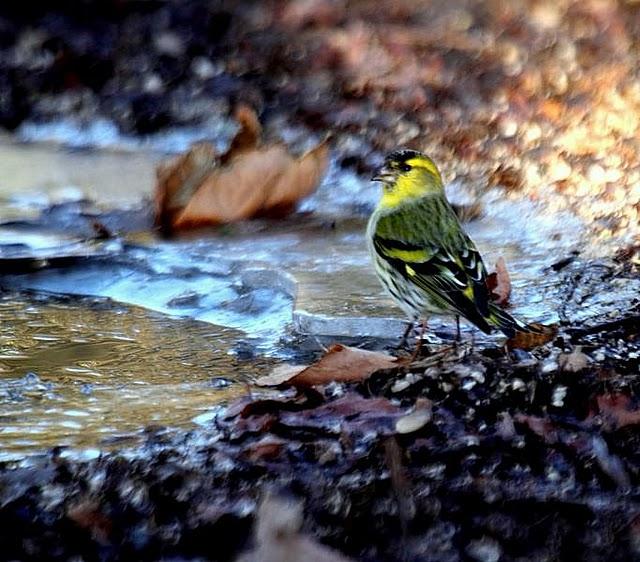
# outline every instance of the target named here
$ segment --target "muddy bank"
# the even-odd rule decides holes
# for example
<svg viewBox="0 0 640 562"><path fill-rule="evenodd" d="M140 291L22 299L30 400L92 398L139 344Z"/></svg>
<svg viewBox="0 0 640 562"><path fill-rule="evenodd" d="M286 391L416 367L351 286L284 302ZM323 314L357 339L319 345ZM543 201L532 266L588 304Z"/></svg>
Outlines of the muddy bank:
<svg viewBox="0 0 640 562"><path fill-rule="evenodd" d="M5 557L20 559L115 559L230 560L251 546L256 504L265 490L304 499L304 532L358 560L629 560L639 555L640 471L637 428L640 423L640 304L636 299L623 311L580 322L567 321L553 342L531 352L516 349L509 354L494 346L474 347L468 341L449 351L434 347L415 365L376 373L362 382L272 393L258 390L221 409L208 428L171 436L150 427L145 445L85 462L69 460L61 448L27 467L3 466L0 478L0 546ZM604 274L601 264L572 270L573 278L597 282L600 296L618 282L637 278L637 267L627 262ZM580 299L590 292L589 283L577 281L566 300Z"/></svg>

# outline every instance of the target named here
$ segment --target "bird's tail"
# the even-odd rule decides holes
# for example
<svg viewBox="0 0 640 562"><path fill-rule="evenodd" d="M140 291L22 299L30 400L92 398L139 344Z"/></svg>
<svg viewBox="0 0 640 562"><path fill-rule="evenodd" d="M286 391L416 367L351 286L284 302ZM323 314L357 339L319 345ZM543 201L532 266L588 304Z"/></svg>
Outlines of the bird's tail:
<svg viewBox="0 0 640 562"><path fill-rule="evenodd" d="M512 338L516 332L535 333L540 331L534 326L525 324L512 316L492 302L489 306L489 317L487 318L487 322L504 333L507 337Z"/></svg>

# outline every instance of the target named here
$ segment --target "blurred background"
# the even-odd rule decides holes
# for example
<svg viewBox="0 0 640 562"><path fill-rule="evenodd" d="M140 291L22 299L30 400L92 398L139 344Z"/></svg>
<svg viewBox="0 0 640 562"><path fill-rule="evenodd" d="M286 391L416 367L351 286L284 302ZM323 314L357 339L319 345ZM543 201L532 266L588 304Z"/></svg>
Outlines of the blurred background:
<svg viewBox="0 0 640 562"><path fill-rule="evenodd" d="M245 1L241 2L105 0L16 4L0 9L0 123L9 137L24 140L54 140L74 146L119 146L144 143L164 151L184 149L193 139L208 138L223 144L230 134L223 124L233 106L242 101L256 109L269 130L281 135L303 127L306 135L337 132L334 149L338 165L367 174L382 153L402 145L425 149L440 163L449 181L460 177L485 185L499 185L548 202L552 210L570 207L602 237L638 235L639 182L638 153L640 4L633 0L396 1L383 3L361 0Z"/></svg>

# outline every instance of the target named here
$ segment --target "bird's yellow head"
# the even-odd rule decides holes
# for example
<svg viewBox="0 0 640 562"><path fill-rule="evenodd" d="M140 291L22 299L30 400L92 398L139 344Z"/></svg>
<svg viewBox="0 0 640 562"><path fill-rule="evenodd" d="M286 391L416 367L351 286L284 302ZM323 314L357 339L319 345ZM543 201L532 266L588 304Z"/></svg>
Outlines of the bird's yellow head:
<svg viewBox="0 0 640 562"><path fill-rule="evenodd" d="M429 194L442 193L444 188L439 170L433 161L423 153L412 150L397 150L387 156L383 165L373 177L371 181L380 181L383 185L383 192L379 207L384 208L392 208L414 199L420 198Z"/></svg>

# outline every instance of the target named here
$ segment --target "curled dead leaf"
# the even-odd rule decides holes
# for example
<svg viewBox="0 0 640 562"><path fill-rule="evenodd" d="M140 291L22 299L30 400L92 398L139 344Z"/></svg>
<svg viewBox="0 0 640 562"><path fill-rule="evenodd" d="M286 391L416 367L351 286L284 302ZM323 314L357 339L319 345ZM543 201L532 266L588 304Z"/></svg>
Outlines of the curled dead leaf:
<svg viewBox="0 0 640 562"><path fill-rule="evenodd" d="M532 323L528 325L536 331L529 332L518 332L511 338L507 340L506 345L509 350L516 349L530 350L545 344L550 341L556 336L558 329L556 325L545 326L545 325L538 323Z"/></svg>
<svg viewBox="0 0 640 562"><path fill-rule="evenodd" d="M395 432L395 421L406 413L399 407L384 397L366 398L352 392L332 401L327 402L316 407L295 411L282 411L279 416L278 422L281 427L303 431L320 431L331 434L354 435L374 432L387 435Z"/></svg>
<svg viewBox="0 0 640 562"><path fill-rule="evenodd" d="M503 305L507 304L511 293L511 282L504 258L503 257L499 257L495 265L496 271L488 275L487 278L486 283L489 290L491 299L499 305Z"/></svg>
<svg viewBox="0 0 640 562"><path fill-rule="evenodd" d="M218 164L218 156L214 147L207 143L196 143L188 151L181 155L159 165L156 172L157 180L155 195L155 224L165 232L170 232L176 215L185 207L206 178L215 168Z"/></svg>
<svg viewBox="0 0 640 562"><path fill-rule="evenodd" d="M234 112L234 117L239 125L239 130L232 140L228 150L225 154L221 156L221 163L225 164L235 157L242 153L256 148L259 146L262 133L262 128L254 111L250 108L244 105L239 105Z"/></svg>
<svg viewBox="0 0 640 562"><path fill-rule="evenodd" d="M397 366L397 358L386 354L336 344L331 346L325 355L318 361L307 367L293 366L276 368L271 374L257 379L256 384L263 386L272 386L286 383L295 386L310 386L326 384L330 382L352 382L364 380L376 371Z"/></svg>
<svg viewBox="0 0 640 562"><path fill-rule="evenodd" d="M599 414L604 418L608 428L613 430L627 426L640 424L640 410L633 404L632 400L628 395L619 393L609 393L597 396L596 400Z"/></svg>
<svg viewBox="0 0 640 562"><path fill-rule="evenodd" d="M254 111L242 106L236 112L236 117L241 126L225 155L218 156L213 146L207 143L201 143L193 146L185 153L158 167L156 190L156 224L166 233L178 230L229 223L257 217L282 217L292 212L299 200L311 194L318 186L328 165L329 149L326 140L298 158L291 156L282 144L260 145L261 128Z"/></svg>

